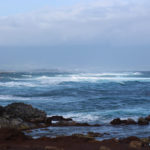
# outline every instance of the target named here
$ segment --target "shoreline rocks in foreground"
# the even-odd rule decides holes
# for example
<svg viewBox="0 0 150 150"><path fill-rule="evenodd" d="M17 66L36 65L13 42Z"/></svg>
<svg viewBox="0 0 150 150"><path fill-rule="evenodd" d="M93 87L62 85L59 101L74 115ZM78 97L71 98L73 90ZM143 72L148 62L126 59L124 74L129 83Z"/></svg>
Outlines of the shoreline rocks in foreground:
<svg viewBox="0 0 150 150"><path fill-rule="evenodd" d="M65 136L53 138L48 138L44 137L37 139L32 139L31 137L27 136L19 130L13 129L0 129L0 150L150 150L150 140L149 138L141 139L140 139L136 137L130 137L122 139L112 139L100 141L97 141L92 138L91 138L84 136L79 135Z"/></svg>
<svg viewBox="0 0 150 150"><path fill-rule="evenodd" d="M13 103L9 105L8 105L5 107L0 106L0 128L16 128L21 130L30 129L38 127L42 127L42 122L44 122L46 117L46 113L45 112L40 110L36 108L34 108L30 105L22 103Z"/></svg>
<svg viewBox="0 0 150 150"><path fill-rule="evenodd" d="M93 138L100 137L104 135L110 133L102 133L104 134L99 133L89 132L85 135L81 134L75 134L71 136L64 136L60 137L52 138L43 137L38 139L34 139L31 137L24 134L21 130L24 130L36 128L40 128L50 126L92 126L87 123L79 123L74 121L70 118L65 118L61 116L55 116L47 117L45 112L33 107L30 105L22 103L14 103L4 107L0 106L0 150L135 150L150 150L150 139L146 138L140 139L136 137L130 137L122 139L112 139L100 141L97 141ZM150 120L150 116L144 118L139 118L137 122L132 119L122 120L119 118L112 120L111 123L113 125L131 125L129 124L147 125ZM94 126L100 126L98 125L91 125Z"/></svg>
<svg viewBox="0 0 150 150"><path fill-rule="evenodd" d="M43 111L33 107L31 105L22 103L13 103L4 107L0 106L0 128L16 128L22 130L34 129L38 128L42 128L50 126L73 126L101 126L98 124L91 125L87 123L80 123L75 121L71 118L65 118L61 116L55 116L47 117L47 114ZM139 121L132 120L134 119L129 118L125 120L121 120L120 118L113 119L110 123L112 125L148 125L150 120L150 116L146 116L148 117L142 118L142 117L137 120Z"/></svg>
<svg viewBox="0 0 150 150"><path fill-rule="evenodd" d="M68 126L101 126L98 124L91 125L87 123L80 123L75 121L71 118L65 118L62 116L55 116L47 117L47 114L43 111L33 107L31 105L22 103L13 103L4 107L0 106L0 128L16 128L20 130L27 130L31 129L42 128L50 126L61 126L59 127ZM136 121L130 118L126 119L127 120L122 120L119 118L114 119L109 123L112 125L148 125L150 120L150 116L144 117L146 118L141 117Z"/></svg>
<svg viewBox="0 0 150 150"><path fill-rule="evenodd" d="M34 108L30 105L22 103L13 103L11 104L10 104L5 107L0 106L0 128L15 128L21 130L25 130L39 128L51 126L100 126L98 125L91 125L87 123L79 123L74 121L70 118L65 118L61 116L55 116L47 117L46 113L43 111L36 108Z"/></svg>

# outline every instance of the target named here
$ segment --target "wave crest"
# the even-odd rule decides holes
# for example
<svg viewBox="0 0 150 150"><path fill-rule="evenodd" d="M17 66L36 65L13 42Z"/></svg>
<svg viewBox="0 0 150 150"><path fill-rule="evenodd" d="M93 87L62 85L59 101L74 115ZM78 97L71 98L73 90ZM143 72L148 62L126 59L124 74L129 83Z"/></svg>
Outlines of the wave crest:
<svg viewBox="0 0 150 150"><path fill-rule="evenodd" d="M22 87L20 86L29 87L34 87L38 86L32 83L26 82L16 82L12 81L10 82L0 82L0 86L9 87Z"/></svg>

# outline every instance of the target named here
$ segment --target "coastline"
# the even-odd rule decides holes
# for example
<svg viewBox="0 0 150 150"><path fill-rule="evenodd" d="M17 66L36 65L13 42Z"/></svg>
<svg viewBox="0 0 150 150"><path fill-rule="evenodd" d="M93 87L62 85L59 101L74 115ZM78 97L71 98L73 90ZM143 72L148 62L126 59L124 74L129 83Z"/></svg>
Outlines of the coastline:
<svg viewBox="0 0 150 150"><path fill-rule="evenodd" d="M109 131L106 133L97 133L92 131L85 134L73 134L69 136L66 135L53 137L42 137L35 139L27 134L33 130L31 129L40 129L47 130L43 128L50 127L84 127L82 128L89 127L96 127L101 128L100 124L91 125L87 123L80 123L76 122L70 118L65 118L61 116L56 116L46 117L46 113L38 109L26 104L22 103L13 103L4 107L0 106L0 150L35 150L33 149L40 150L81 150L79 149L86 150L131 150L135 149L146 150L150 149L150 138L140 138L132 136L125 138L112 138L105 140L98 141L97 138L105 135L109 135ZM110 125L115 126L122 125L120 126L136 125L141 126L148 125L149 121L149 115L145 118L139 118L137 122L132 119L122 120L118 118L115 119L110 122Z"/></svg>
<svg viewBox="0 0 150 150"><path fill-rule="evenodd" d="M37 139L32 139L31 137L24 135L21 131L14 129L0 129L0 149L3 150L132 150L136 149L139 150L148 150L150 149L149 145L150 141L150 139L146 138L144 139L140 139L136 137L130 137L123 139L120 140L116 139L112 139L100 141L96 141L96 140L92 138L72 135L73 136L66 136L54 138L47 138L45 137Z"/></svg>

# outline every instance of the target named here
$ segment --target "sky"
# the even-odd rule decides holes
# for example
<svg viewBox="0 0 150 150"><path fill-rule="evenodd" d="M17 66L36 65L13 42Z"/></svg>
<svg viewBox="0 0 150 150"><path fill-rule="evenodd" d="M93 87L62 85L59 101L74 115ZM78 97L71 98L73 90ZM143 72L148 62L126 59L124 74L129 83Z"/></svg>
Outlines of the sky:
<svg viewBox="0 0 150 150"><path fill-rule="evenodd" d="M100 71L116 71L145 70L150 70L150 8L150 0L71 0L17 0L0 0L0 70L19 70L38 69L43 68L48 69L55 68L64 69L87 70L91 71L95 70Z"/></svg>

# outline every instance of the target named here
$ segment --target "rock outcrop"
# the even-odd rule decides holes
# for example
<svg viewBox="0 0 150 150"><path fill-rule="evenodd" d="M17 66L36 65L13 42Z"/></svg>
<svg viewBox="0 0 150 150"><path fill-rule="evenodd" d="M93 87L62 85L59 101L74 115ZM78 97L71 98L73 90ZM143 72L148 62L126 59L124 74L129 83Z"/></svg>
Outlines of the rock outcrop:
<svg viewBox="0 0 150 150"><path fill-rule="evenodd" d="M36 108L34 108L30 105L22 103L13 103L5 107L0 106L0 128L13 128L23 130L36 128L40 127L44 127L47 125L42 123L45 123L46 115L46 113Z"/></svg>
<svg viewBox="0 0 150 150"><path fill-rule="evenodd" d="M87 123L79 123L74 121L70 118L65 118L62 116L55 116L47 117L45 112L36 108L34 108L30 105L22 103L12 103L5 107L0 106L0 128L13 128L21 130L26 130L30 129L41 128L51 126L99 126L97 125L91 125Z"/></svg>
<svg viewBox="0 0 150 150"><path fill-rule="evenodd" d="M132 120L134 119L129 118L126 120L122 120L119 118L117 118L113 120L110 122L112 125L122 125L120 124L125 125L130 125L137 124L136 121Z"/></svg>
<svg viewBox="0 0 150 150"><path fill-rule="evenodd" d="M40 110L36 108L34 108L30 105L22 103L13 103L5 107L5 114L9 116L11 118L19 118L25 121L32 122L36 122L41 123L39 122L44 122L46 118L46 114L45 112Z"/></svg>
<svg viewBox="0 0 150 150"><path fill-rule="evenodd" d="M149 116L145 118L144 117L140 117L137 122L134 120L130 118L129 118L126 120L122 120L119 118L113 119L110 123L110 124L115 125L136 125L134 124L141 125L148 125L150 120L150 116Z"/></svg>
<svg viewBox="0 0 150 150"><path fill-rule="evenodd" d="M149 121L142 117L141 116L138 120L138 124L141 125L148 125L149 123Z"/></svg>

